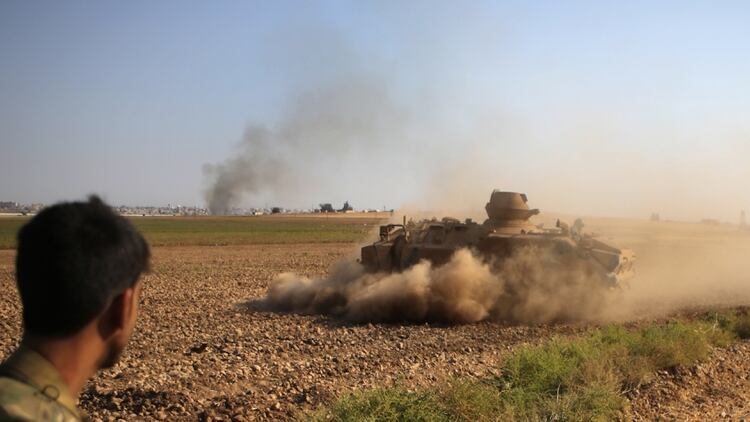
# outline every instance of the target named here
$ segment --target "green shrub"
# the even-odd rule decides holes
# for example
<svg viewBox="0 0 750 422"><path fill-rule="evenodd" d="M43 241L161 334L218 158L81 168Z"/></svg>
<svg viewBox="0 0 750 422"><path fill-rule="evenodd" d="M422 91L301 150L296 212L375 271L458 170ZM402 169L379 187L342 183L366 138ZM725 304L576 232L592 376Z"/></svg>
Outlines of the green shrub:
<svg viewBox="0 0 750 422"><path fill-rule="evenodd" d="M741 339L746 339L750 338L750 315L747 308L743 308L736 310L728 310L717 312L709 312L703 315L703 320L720 328L725 332L726 332ZM727 344L730 341L724 340Z"/></svg>
<svg viewBox="0 0 750 422"><path fill-rule="evenodd" d="M449 383L439 393L441 404L451 421L469 421L486 422L498 420L504 411L502 398L496 384L485 382L456 379Z"/></svg>
<svg viewBox="0 0 750 422"><path fill-rule="evenodd" d="M405 422L409 421L430 422L447 421L451 420L443 410L436 394L430 391L424 392L410 392L399 386L390 387L351 393L344 396L338 400L328 409L324 409L312 417L312 421L370 421Z"/></svg>
<svg viewBox="0 0 750 422"><path fill-rule="evenodd" d="M613 381L601 383L597 382L580 386L576 386L570 393L563 396L559 407L550 419L557 417L556 419L567 421L611 421L617 419L621 416L626 403L626 399L620 391L617 383Z"/></svg>
<svg viewBox="0 0 750 422"><path fill-rule="evenodd" d="M744 314L746 315L738 316L738 317L733 328L734 333L741 339L750 339L750 315Z"/></svg>
<svg viewBox="0 0 750 422"><path fill-rule="evenodd" d="M544 345L533 347L526 347L519 350L508 359L503 367L504 381L514 388L521 387L535 395L544 395L564 393L567 389L572 378L583 362L598 354L597 350L591 348L589 342L583 341L554 338Z"/></svg>
<svg viewBox="0 0 750 422"><path fill-rule="evenodd" d="M687 366L704 359L709 355L711 345L702 329L709 329L701 324L689 324L678 322L671 322L665 325L650 326L640 330L629 337L627 346L631 355L646 357L650 362L653 369L667 369L679 366Z"/></svg>

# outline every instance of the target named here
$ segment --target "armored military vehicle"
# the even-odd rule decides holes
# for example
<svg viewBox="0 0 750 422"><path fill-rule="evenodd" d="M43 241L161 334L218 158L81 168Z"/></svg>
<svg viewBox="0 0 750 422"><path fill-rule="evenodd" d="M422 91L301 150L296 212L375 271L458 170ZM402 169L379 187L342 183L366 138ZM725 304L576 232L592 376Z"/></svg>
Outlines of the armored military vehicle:
<svg viewBox="0 0 750 422"><path fill-rule="evenodd" d="M518 251L524 249L533 253L551 254L554 259L539 260L546 265L575 266L598 279L606 286L618 286L633 275L634 252L608 245L583 232L583 222L579 219L570 226L558 220L555 228L546 229L533 225L528 219L539 213L539 209L529 209L526 194L494 190L485 208L489 219L480 224L469 219L462 221L452 218L435 219L399 224L380 225L380 240L361 249L361 262L370 272L391 272L404 270L423 260L429 260L435 267L447 263L455 251L461 248L469 248L489 264L498 265Z"/></svg>

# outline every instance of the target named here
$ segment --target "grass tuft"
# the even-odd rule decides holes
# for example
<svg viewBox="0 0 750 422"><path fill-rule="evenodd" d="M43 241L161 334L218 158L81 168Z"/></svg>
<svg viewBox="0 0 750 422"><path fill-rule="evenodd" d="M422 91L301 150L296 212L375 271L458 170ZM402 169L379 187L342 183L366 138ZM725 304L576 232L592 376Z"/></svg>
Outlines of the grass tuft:
<svg viewBox="0 0 750 422"><path fill-rule="evenodd" d="M312 416L310 421L337 421L342 422L353 421L374 422L378 421L391 422L411 421L420 422L441 422L450 420L442 411L437 395L433 391L421 392L411 392L399 386L383 388L348 394L337 400L331 407Z"/></svg>
<svg viewBox="0 0 750 422"><path fill-rule="evenodd" d="M437 394L441 404L444 414L451 420L486 422L498 420L498 415L503 415L505 411L500 390L493 383L455 379L442 388L438 389Z"/></svg>
<svg viewBox="0 0 750 422"><path fill-rule="evenodd" d="M703 321L712 324L731 336L735 336L741 339L750 339L750 313L748 309L743 307L735 310L729 310L708 312L703 315Z"/></svg>

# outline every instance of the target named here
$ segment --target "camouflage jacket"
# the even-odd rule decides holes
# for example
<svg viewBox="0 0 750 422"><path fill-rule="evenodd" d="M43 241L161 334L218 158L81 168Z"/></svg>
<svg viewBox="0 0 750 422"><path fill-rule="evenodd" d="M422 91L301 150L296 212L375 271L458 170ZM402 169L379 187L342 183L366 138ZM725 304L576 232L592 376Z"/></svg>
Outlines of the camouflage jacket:
<svg viewBox="0 0 750 422"><path fill-rule="evenodd" d="M76 401L69 392L59 373L53 365L39 354L29 349L22 347L0 366L0 422L13 421L75 422L80 421L81 417L75 405Z"/></svg>

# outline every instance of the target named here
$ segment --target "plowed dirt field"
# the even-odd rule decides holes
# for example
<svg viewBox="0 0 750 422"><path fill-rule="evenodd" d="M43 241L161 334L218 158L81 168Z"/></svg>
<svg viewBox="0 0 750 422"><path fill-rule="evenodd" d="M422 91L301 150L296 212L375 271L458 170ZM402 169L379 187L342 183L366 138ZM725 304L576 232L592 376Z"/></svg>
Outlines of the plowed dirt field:
<svg viewBox="0 0 750 422"><path fill-rule="evenodd" d="M81 398L81 406L94 420L285 420L328 401L348 390L381 386L396 382L409 387L427 386L452 376L483 376L496 371L504 356L521 345L538 343L555 335L578 335L595 325L511 326L490 322L456 326L424 325L350 325L329 317L261 312L248 307L248 301L262 297L273 278L281 272L291 271L308 276L324 275L334 262L357 251L352 243L315 243L303 244L155 247L153 251L153 271L145 277L141 314L135 336L117 367L102 372L88 384ZM747 403L749 364L746 342L714 354L718 358L681 377L666 373L651 387L646 387L632 396L633 417L647 419L716 419L729 416L739 421L744 411L741 402ZM20 338L20 306L14 285L13 264L15 250L0 250L0 359L5 358L17 345ZM663 242L656 246L660 252L671 244Z"/></svg>

